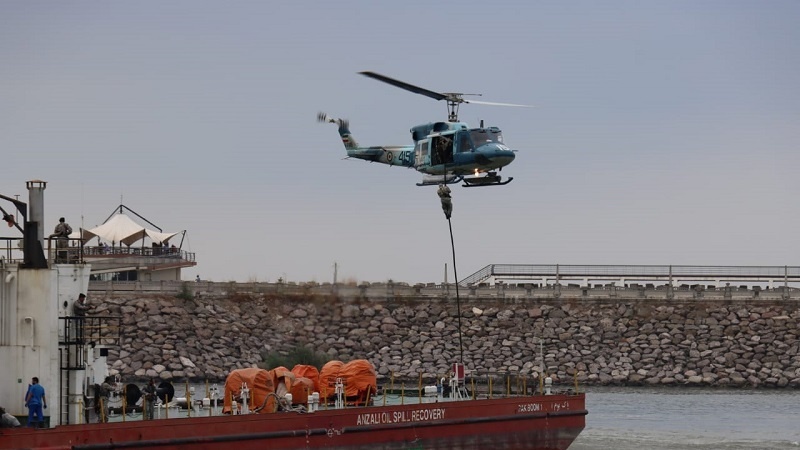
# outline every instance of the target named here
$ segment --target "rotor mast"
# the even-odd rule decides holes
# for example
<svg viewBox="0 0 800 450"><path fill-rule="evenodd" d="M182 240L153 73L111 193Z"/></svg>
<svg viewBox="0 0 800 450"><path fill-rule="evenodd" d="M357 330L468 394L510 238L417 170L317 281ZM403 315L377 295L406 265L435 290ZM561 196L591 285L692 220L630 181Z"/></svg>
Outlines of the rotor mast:
<svg viewBox="0 0 800 450"><path fill-rule="evenodd" d="M448 99L448 122L458 122L458 112L459 106L461 102L456 101Z"/></svg>
<svg viewBox="0 0 800 450"><path fill-rule="evenodd" d="M458 122L458 113L460 104L463 103L468 102L463 99L463 95L481 95L479 94L473 94L451 93L443 93L447 102L448 114L448 122Z"/></svg>

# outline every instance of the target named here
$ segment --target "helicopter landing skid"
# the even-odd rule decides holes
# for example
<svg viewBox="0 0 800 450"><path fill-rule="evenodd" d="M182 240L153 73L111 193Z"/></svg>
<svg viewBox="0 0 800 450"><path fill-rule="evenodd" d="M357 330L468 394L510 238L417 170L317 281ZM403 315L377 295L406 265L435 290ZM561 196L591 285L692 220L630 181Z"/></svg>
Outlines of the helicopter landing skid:
<svg viewBox="0 0 800 450"><path fill-rule="evenodd" d="M457 176L446 181L442 179L436 180L424 180L420 183L416 183L416 186L436 186L444 184L455 184L461 182L464 178L460 176Z"/></svg>
<svg viewBox="0 0 800 450"><path fill-rule="evenodd" d="M513 177L509 177L506 181L501 181L502 177L493 172L489 172L486 176L477 177L463 178L464 183L461 187L470 187L493 186L505 185L509 183L513 180Z"/></svg>

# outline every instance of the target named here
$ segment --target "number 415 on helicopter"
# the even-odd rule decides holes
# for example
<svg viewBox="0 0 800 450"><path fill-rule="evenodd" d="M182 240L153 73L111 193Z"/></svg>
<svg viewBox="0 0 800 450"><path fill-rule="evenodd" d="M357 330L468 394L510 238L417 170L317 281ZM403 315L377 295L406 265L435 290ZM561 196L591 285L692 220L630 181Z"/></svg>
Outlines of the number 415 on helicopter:
<svg viewBox="0 0 800 450"><path fill-rule="evenodd" d="M481 94L439 93L422 88L372 72L359 72L366 76L418 94L439 100L446 100L448 109L448 120L415 126L410 130L414 145L360 147L351 134L347 120L330 118L324 113L318 113L317 121L336 124L348 157L402 167L413 168L424 175L419 186L457 183L463 181L465 187L506 185L512 180L511 176L505 180L496 173L515 159L515 152L504 144L501 130L496 127L484 127L482 120L479 128L471 128L465 123L458 121L458 110L461 103L468 103L503 106L528 107L524 105L465 100L463 95L477 95Z"/></svg>

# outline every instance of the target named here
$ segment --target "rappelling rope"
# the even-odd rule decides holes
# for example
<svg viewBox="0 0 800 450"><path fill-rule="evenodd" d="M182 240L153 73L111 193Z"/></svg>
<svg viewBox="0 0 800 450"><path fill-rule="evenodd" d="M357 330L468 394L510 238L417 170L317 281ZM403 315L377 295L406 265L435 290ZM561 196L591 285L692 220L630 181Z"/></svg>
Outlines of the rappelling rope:
<svg viewBox="0 0 800 450"><path fill-rule="evenodd" d="M457 274L456 259L451 219L452 209L451 189L445 184L441 184L436 192L440 198L443 211L448 222L453 260L453 267L455 283L457 306L459 348L460 358L460 362L462 366L464 365L463 346L461 315L461 311L459 291L459 282Z"/></svg>

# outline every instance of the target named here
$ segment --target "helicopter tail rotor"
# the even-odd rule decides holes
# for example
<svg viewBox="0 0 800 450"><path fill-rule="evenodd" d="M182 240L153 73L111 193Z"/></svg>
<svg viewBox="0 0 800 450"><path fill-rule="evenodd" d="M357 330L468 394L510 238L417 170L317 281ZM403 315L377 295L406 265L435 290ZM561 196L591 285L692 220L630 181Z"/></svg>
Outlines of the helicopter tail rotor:
<svg viewBox="0 0 800 450"><path fill-rule="evenodd" d="M338 125L338 132L346 149L351 150L358 148L358 144L353 137L349 129L349 121L346 119L329 118L325 112L319 112L317 116L317 121L321 123L332 123Z"/></svg>
<svg viewBox="0 0 800 450"><path fill-rule="evenodd" d="M336 124L341 128L345 129L349 128L349 121L346 119L340 119L332 118L328 117L326 113L320 111L317 116L317 121L321 123L332 123Z"/></svg>
<svg viewBox="0 0 800 450"><path fill-rule="evenodd" d="M318 112L317 119L317 121L321 123L328 122L327 114L323 112Z"/></svg>

